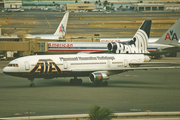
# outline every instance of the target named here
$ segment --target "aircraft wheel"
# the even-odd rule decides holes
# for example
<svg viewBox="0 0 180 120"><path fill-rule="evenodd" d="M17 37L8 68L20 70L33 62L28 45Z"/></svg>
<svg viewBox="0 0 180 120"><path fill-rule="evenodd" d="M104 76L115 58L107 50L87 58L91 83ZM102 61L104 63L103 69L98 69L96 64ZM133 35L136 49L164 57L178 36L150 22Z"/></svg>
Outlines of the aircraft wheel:
<svg viewBox="0 0 180 120"><path fill-rule="evenodd" d="M31 81L30 86L30 87L34 87L35 86L34 82L34 78L29 78L27 79Z"/></svg>
<svg viewBox="0 0 180 120"><path fill-rule="evenodd" d="M102 86L107 86L108 84L108 82L106 81L102 83Z"/></svg>
<svg viewBox="0 0 180 120"><path fill-rule="evenodd" d="M34 87L36 85L34 84L30 84L30 87Z"/></svg>
<svg viewBox="0 0 180 120"><path fill-rule="evenodd" d="M97 86L107 86L108 84L108 82L106 80L105 82L99 83L94 83L96 87Z"/></svg>
<svg viewBox="0 0 180 120"><path fill-rule="evenodd" d="M70 83L72 84L76 83L74 81L74 79L70 79Z"/></svg>
<svg viewBox="0 0 180 120"><path fill-rule="evenodd" d="M82 84L82 79L70 79L70 83L76 85Z"/></svg>
<svg viewBox="0 0 180 120"><path fill-rule="evenodd" d="M94 83L96 87L97 86L101 86L101 83Z"/></svg>
<svg viewBox="0 0 180 120"><path fill-rule="evenodd" d="M78 84L82 84L82 79L77 79L76 83Z"/></svg>

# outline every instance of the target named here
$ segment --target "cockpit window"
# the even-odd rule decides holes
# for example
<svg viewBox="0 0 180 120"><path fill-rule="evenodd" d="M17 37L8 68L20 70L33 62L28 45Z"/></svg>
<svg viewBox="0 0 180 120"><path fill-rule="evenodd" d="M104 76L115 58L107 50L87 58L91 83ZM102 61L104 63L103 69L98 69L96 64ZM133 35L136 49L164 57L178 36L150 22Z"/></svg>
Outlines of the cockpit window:
<svg viewBox="0 0 180 120"><path fill-rule="evenodd" d="M12 67L19 67L18 64L10 64L7 66Z"/></svg>

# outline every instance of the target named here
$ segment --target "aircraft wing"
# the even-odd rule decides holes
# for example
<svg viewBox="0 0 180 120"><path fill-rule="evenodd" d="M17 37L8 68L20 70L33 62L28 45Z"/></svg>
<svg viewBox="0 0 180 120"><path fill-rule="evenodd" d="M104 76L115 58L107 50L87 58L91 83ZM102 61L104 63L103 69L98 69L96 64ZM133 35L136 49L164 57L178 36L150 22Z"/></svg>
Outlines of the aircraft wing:
<svg viewBox="0 0 180 120"><path fill-rule="evenodd" d="M155 66L159 65L157 66L162 65L169 66L170 64L172 66L173 64L173 66L177 65L175 66L180 65L172 62L144 62L142 63L129 63L130 66L135 65L149 65L147 66L152 65L157 65Z"/></svg>
<svg viewBox="0 0 180 120"><path fill-rule="evenodd" d="M179 52L180 51L180 47L176 46L174 47L170 48L172 47L166 48L165 47L164 51L177 52Z"/></svg>
<svg viewBox="0 0 180 120"><path fill-rule="evenodd" d="M80 69L72 69L69 71L76 72L89 72L102 71L117 72L134 71L132 70L151 70L166 69L180 69L180 66L171 66L169 67L141 67L129 68L125 68L111 69L91 69L93 70L89 69L82 69L84 70Z"/></svg>

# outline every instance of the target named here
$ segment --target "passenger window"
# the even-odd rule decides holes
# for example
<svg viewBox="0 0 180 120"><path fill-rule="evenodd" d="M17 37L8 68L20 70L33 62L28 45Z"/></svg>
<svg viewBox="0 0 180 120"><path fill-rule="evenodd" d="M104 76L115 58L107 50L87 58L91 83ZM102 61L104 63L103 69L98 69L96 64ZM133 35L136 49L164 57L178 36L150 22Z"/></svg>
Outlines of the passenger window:
<svg viewBox="0 0 180 120"><path fill-rule="evenodd" d="M7 65L10 67L13 65L11 64Z"/></svg>
<svg viewBox="0 0 180 120"><path fill-rule="evenodd" d="M7 66L12 67L19 67L18 64L10 64Z"/></svg>

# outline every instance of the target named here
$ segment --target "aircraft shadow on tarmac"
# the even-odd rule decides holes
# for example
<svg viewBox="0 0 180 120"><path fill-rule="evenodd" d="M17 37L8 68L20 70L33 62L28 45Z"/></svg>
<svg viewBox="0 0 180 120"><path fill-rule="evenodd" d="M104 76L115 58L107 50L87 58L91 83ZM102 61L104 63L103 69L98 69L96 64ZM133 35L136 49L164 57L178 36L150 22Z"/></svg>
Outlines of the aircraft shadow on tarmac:
<svg viewBox="0 0 180 120"><path fill-rule="evenodd" d="M143 82L139 81L134 81L116 80L109 80L109 82L108 86L96 86L88 81L84 81L81 85L74 85L69 83L69 80L60 78L62 79L53 79L49 80L39 79L35 80L35 88L50 87L72 87L83 87L100 88L137 88L154 89L169 89L168 86L165 86L159 83L147 82L148 81ZM0 88L29 88L30 81L26 80L20 80L23 82L17 83L17 82L13 84L13 83L6 85L1 85Z"/></svg>

